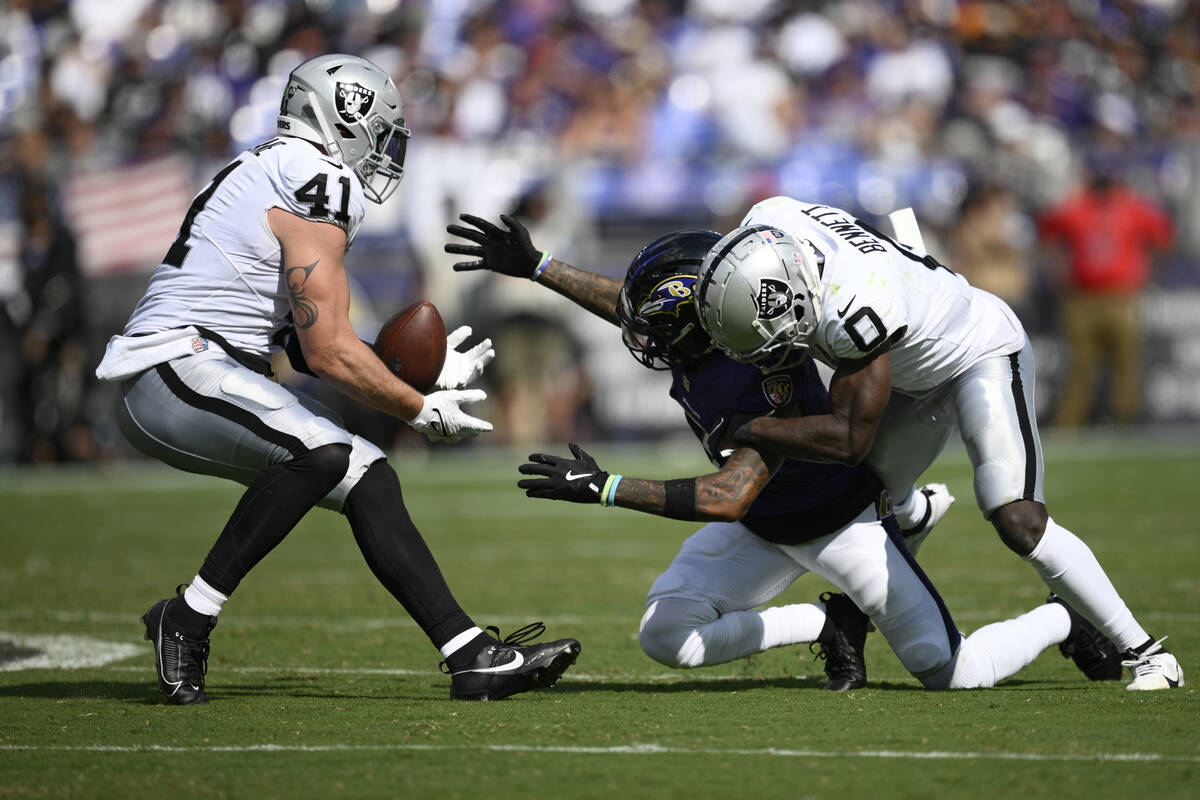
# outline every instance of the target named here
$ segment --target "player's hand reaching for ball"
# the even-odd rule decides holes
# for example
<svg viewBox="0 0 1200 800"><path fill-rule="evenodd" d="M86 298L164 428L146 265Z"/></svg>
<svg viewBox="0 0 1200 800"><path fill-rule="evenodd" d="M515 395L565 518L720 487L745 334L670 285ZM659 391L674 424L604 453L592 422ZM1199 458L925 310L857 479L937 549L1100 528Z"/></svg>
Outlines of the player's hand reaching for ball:
<svg viewBox="0 0 1200 800"><path fill-rule="evenodd" d="M456 389L473 383L482 373L487 364L495 357L495 351L490 338L486 338L466 351L456 349L471 336L472 330L469 326L461 326L447 336L447 345L446 356L442 370L436 381L436 389Z"/></svg>
<svg viewBox="0 0 1200 800"><path fill-rule="evenodd" d="M529 455L529 462L518 467L520 473L541 477L518 480L518 487L524 489L528 497L563 500L580 503L598 503L607 505L604 494L610 477L609 473L601 470L594 459L577 444L571 443L569 447L575 459L549 454L537 453Z"/></svg>
<svg viewBox="0 0 1200 800"><path fill-rule="evenodd" d="M408 421L413 428L424 434L432 441L444 441L455 442L464 437L476 437L479 433L493 430L492 424L485 420L474 417L462 410L461 405L478 402L486 399L486 392L476 389L437 391L425 396L423 407L416 417Z"/></svg>
<svg viewBox="0 0 1200 800"><path fill-rule="evenodd" d="M448 233L475 243L470 245L453 242L446 244L444 248L447 253L477 257L481 260L459 262L452 267L456 271L471 271L483 269L515 277L533 278L535 272L547 254L535 248L525 227L513 217L506 215L499 217L509 229L504 230L484 219L468 214L461 214L459 218L473 228L451 223L446 229Z"/></svg>

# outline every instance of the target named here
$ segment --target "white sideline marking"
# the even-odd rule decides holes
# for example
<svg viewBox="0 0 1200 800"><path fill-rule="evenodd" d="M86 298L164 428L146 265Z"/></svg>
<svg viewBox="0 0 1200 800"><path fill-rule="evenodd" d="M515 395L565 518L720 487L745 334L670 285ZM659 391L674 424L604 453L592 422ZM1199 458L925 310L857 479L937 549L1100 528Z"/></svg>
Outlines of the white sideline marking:
<svg viewBox="0 0 1200 800"><path fill-rule="evenodd" d="M123 745L30 745L0 744L0 751L145 753L150 752L188 753L193 752L221 753L262 752L376 752L422 751L427 752L452 751L518 752L600 755L664 755L767 756L797 758L847 758L945 760L982 760L1060 762L1167 762L1200 763L1200 756L1153 753L1043 753L952 751L901 751L883 750L837 751L801 750L773 748L737 749L671 747L648 743L634 743L629 745L602 747L579 746L497 745L434 745L420 744L364 745L337 744L325 745L291 745L271 744L203 746Z"/></svg>
<svg viewBox="0 0 1200 800"><path fill-rule="evenodd" d="M68 635L40 635L18 634L0 630L0 641L10 641L20 647L36 650L35 654L0 663L0 671L7 672L31 669L77 669L98 667L144 653L144 647L121 642L104 641L88 637Z"/></svg>

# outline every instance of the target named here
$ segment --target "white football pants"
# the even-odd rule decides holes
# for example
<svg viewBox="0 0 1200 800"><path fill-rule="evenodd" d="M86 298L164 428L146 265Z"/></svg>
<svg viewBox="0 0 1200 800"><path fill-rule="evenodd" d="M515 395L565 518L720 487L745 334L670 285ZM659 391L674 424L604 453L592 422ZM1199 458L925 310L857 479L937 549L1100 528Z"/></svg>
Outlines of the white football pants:
<svg viewBox="0 0 1200 800"><path fill-rule="evenodd" d="M210 350L160 364L121 382L121 396L117 405L117 422L129 441L144 453L185 471L231 479L249 485L262 469L326 444L348 444L352 447L347 475L319 505L339 511L349 493L372 463L387 456L370 442L345 430L337 414L314 399L238 364L210 342Z"/></svg>
<svg viewBox="0 0 1200 800"><path fill-rule="evenodd" d="M986 517L1001 506L1022 499L1045 503L1043 455L1034 412L1035 363L1029 340L1018 354L984 359L950 382L919 399L893 392L867 461L899 505L906 500L914 484L942 450L957 425L974 471L974 490L978 506Z"/></svg>
<svg viewBox="0 0 1200 800"><path fill-rule="evenodd" d="M896 544L899 534L893 526L891 535L871 508L836 533L800 545L777 545L758 538L740 523L710 523L685 540L678 556L650 588L638 640L649 657L667 666L689 668L726 662L777 646L815 641L825 622L823 604L800 604L753 610L779 594L807 571L816 573L842 590L871 618L905 667L929 689L988 687L1015 673L1049 645L1062 641L1069 634L1069 616L1060 604L1048 604L1013 620L992 624L963 640L937 592L906 549Z"/></svg>
<svg viewBox="0 0 1200 800"><path fill-rule="evenodd" d="M892 494L897 506L908 499L913 484L940 453L954 427L958 427L974 472L974 490L978 506L987 518L998 508L1020 499L1045 503L1043 454L1034 413L1035 364L1029 339L1018 354L981 360L960 376L918 400L893 393L867 461ZM1050 520L1039 547L1026 557L1046 583L1123 650L1144 644L1151 638L1130 611L1088 546L1073 533Z"/></svg>

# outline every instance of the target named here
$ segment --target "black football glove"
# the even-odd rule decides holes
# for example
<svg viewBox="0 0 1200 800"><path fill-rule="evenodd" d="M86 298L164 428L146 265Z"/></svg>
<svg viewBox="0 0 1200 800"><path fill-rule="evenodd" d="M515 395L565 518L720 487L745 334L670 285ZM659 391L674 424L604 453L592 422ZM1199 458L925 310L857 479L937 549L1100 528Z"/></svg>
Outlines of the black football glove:
<svg viewBox="0 0 1200 800"><path fill-rule="evenodd" d="M711 462L720 468L738 448L744 446L749 435L749 424L760 415L742 413L733 415L722 420L716 428L702 439L702 443Z"/></svg>
<svg viewBox="0 0 1200 800"><path fill-rule="evenodd" d="M530 278L542 258L542 252L535 248L525 227L517 220L507 215L501 215L501 219L510 229L505 231L488 221L468 214L461 214L459 219L475 227L469 228L456 224L451 224L446 227L447 233L477 243L473 246L454 242L446 244L444 248L446 253L478 257L482 260L459 262L452 267L456 271L471 271L485 269L510 276Z"/></svg>
<svg viewBox="0 0 1200 800"><path fill-rule="evenodd" d="M601 503L601 494L609 477L609 473L601 470L594 459L574 442L568 446L575 458L571 459L550 454L535 453L529 456L530 463L522 464L519 468L519 473L543 477L519 480L517 486L525 490L528 497L563 500L580 503Z"/></svg>

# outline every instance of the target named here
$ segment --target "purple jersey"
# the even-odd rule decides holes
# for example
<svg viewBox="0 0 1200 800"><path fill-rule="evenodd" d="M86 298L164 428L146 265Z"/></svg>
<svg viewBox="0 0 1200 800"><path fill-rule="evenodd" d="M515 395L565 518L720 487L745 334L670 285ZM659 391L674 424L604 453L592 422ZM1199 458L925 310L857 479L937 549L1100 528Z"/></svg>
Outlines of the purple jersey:
<svg viewBox="0 0 1200 800"><path fill-rule="evenodd" d="M736 362L715 352L691 369L673 367L672 397L683 407L688 422L715 465L725 461L716 450L728 420L736 416L759 415L794 404L805 414L829 414L829 396L811 359L789 369L763 374L754 366ZM742 522L759 537L780 544L799 543L826 535L843 527L877 499L882 485L867 468L788 459L750 507Z"/></svg>

